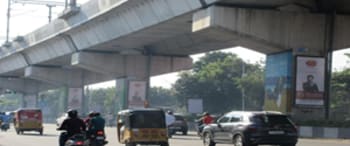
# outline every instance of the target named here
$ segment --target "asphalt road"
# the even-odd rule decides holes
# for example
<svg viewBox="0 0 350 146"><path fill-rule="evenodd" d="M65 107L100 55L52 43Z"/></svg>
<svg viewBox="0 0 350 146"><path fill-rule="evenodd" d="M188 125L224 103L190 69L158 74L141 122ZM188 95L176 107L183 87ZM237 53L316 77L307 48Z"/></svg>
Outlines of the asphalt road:
<svg viewBox="0 0 350 146"><path fill-rule="evenodd" d="M55 130L56 126L52 124L45 124L44 135L39 135L39 133L33 132L28 132L21 135L17 135L12 126L9 131L5 132L0 132L0 146L58 146L58 138L59 132ZM350 140L334 139L300 139L297 146L350 146ZM191 132L188 136L175 135L170 141L170 146L201 146L202 144L201 140ZM106 128L107 137L109 142L108 146L124 146L118 143L116 135L116 129L112 127L113 128ZM233 146L231 145L217 144L220 146Z"/></svg>

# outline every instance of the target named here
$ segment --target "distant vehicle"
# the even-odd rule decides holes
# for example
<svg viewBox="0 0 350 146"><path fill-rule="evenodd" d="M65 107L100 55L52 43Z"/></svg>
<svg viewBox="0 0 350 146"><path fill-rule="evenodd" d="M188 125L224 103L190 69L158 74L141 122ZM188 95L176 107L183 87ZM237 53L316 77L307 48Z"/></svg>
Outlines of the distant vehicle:
<svg viewBox="0 0 350 146"><path fill-rule="evenodd" d="M247 146L268 145L291 146L295 146L298 140L298 134L297 129L294 123L285 115L281 113L277 112L245 112L233 111L226 114L221 117L213 124L207 125L203 130L203 141L205 146L214 146L218 143L223 143L232 144L232 143L236 146Z"/></svg>
<svg viewBox="0 0 350 146"><path fill-rule="evenodd" d="M13 123L14 121L14 126L17 134L23 134L24 131L36 131L40 133L41 136L43 133L43 122L42 113L40 109L18 109L20 110L15 111L14 118Z"/></svg>
<svg viewBox="0 0 350 146"><path fill-rule="evenodd" d="M169 126L169 130L170 128L174 133L178 132L182 132L183 135L187 135L188 131L188 126L187 122L182 115L178 114L173 115L175 116L175 122Z"/></svg>
<svg viewBox="0 0 350 146"><path fill-rule="evenodd" d="M56 119L56 124L59 128L60 126L64 120L68 118L68 114L67 113L63 113L61 116Z"/></svg>

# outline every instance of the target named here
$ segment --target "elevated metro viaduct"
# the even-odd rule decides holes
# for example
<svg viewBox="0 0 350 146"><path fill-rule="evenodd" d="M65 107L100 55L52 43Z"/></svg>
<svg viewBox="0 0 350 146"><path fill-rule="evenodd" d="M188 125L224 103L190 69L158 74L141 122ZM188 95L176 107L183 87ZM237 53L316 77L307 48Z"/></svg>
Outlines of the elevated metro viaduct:
<svg viewBox="0 0 350 146"><path fill-rule="evenodd" d="M63 12L58 19L23 37L17 37L14 41L3 46L0 61L1 87L18 91L28 94L37 94L38 92L62 86L67 86L71 88L81 88L85 85L109 80L117 79L117 88L127 93L125 85L130 80L138 80L149 81L150 76L182 70L191 68L192 61L188 55L237 46L243 46L270 55L283 52L289 52L293 56L289 60L295 65L297 60L293 57L300 55L323 57L326 63L324 73L326 74L324 86L325 96L323 106L301 106L294 104L295 95L293 88L296 70L291 66L278 69L292 72L290 83L283 85L283 93L285 93L284 106L277 105L274 110L279 110L290 113L297 117L322 118L327 115L329 96L329 79L331 71L332 51L347 48L350 42L348 38L350 34L346 27L350 25L350 17L348 16L350 9L349 1L342 0L193 0L100 0L98 1L91 1L79 7L70 7ZM127 95L119 95L118 100ZM268 63L267 68L272 65Z"/></svg>

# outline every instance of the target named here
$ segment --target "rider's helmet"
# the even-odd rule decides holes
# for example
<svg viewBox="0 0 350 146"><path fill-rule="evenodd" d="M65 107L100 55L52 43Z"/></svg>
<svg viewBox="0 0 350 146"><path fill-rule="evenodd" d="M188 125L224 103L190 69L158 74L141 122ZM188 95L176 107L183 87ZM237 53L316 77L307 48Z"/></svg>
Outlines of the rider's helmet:
<svg viewBox="0 0 350 146"><path fill-rule="evenodd" d="M88 115L90 118L94 117L96 112L94 111L90 111Z"/></svg>
<svg viewBox="0 0 350 146"><path fill-rule="evenodd" d="M100 116L101 115L100 112L95 112L94 116L95 115L96 116Z"/></svg>
<svg viewBox="0 0 350 146"><path fill-rule="evenodd" d="M70 109L67 111L68 117L73 118L74 118L78 117L78 113L77 110L71 109Z"/></svg>
<svg viewBox="0 0 350 146"><path fill-rule="evenodd" d="M172 115L173 115L173 112L169 110L168 112L167 110L167 114Z"/></svg>

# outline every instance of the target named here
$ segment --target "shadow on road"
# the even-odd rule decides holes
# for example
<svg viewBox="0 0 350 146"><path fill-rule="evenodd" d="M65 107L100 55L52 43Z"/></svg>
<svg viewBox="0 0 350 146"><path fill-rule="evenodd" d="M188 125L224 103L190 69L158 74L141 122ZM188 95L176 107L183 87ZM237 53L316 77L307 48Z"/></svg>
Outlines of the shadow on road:
<svg viewBox="0 0 350 146"><path fill-rule="evenodd" d="M42 137L40 136L47 137L58 137L58 135L56 134L44 134L42 135L34 133L24 133L19 135L24 136L38 136Z"/></svg>
<svg viewBox="0 0 350 146"><path fill-rule="evenodd" d="M186 135L173 135L172 138L169 139L183 140L200 140L200 139L197 135L193 134L190 134Z"/></svg>

